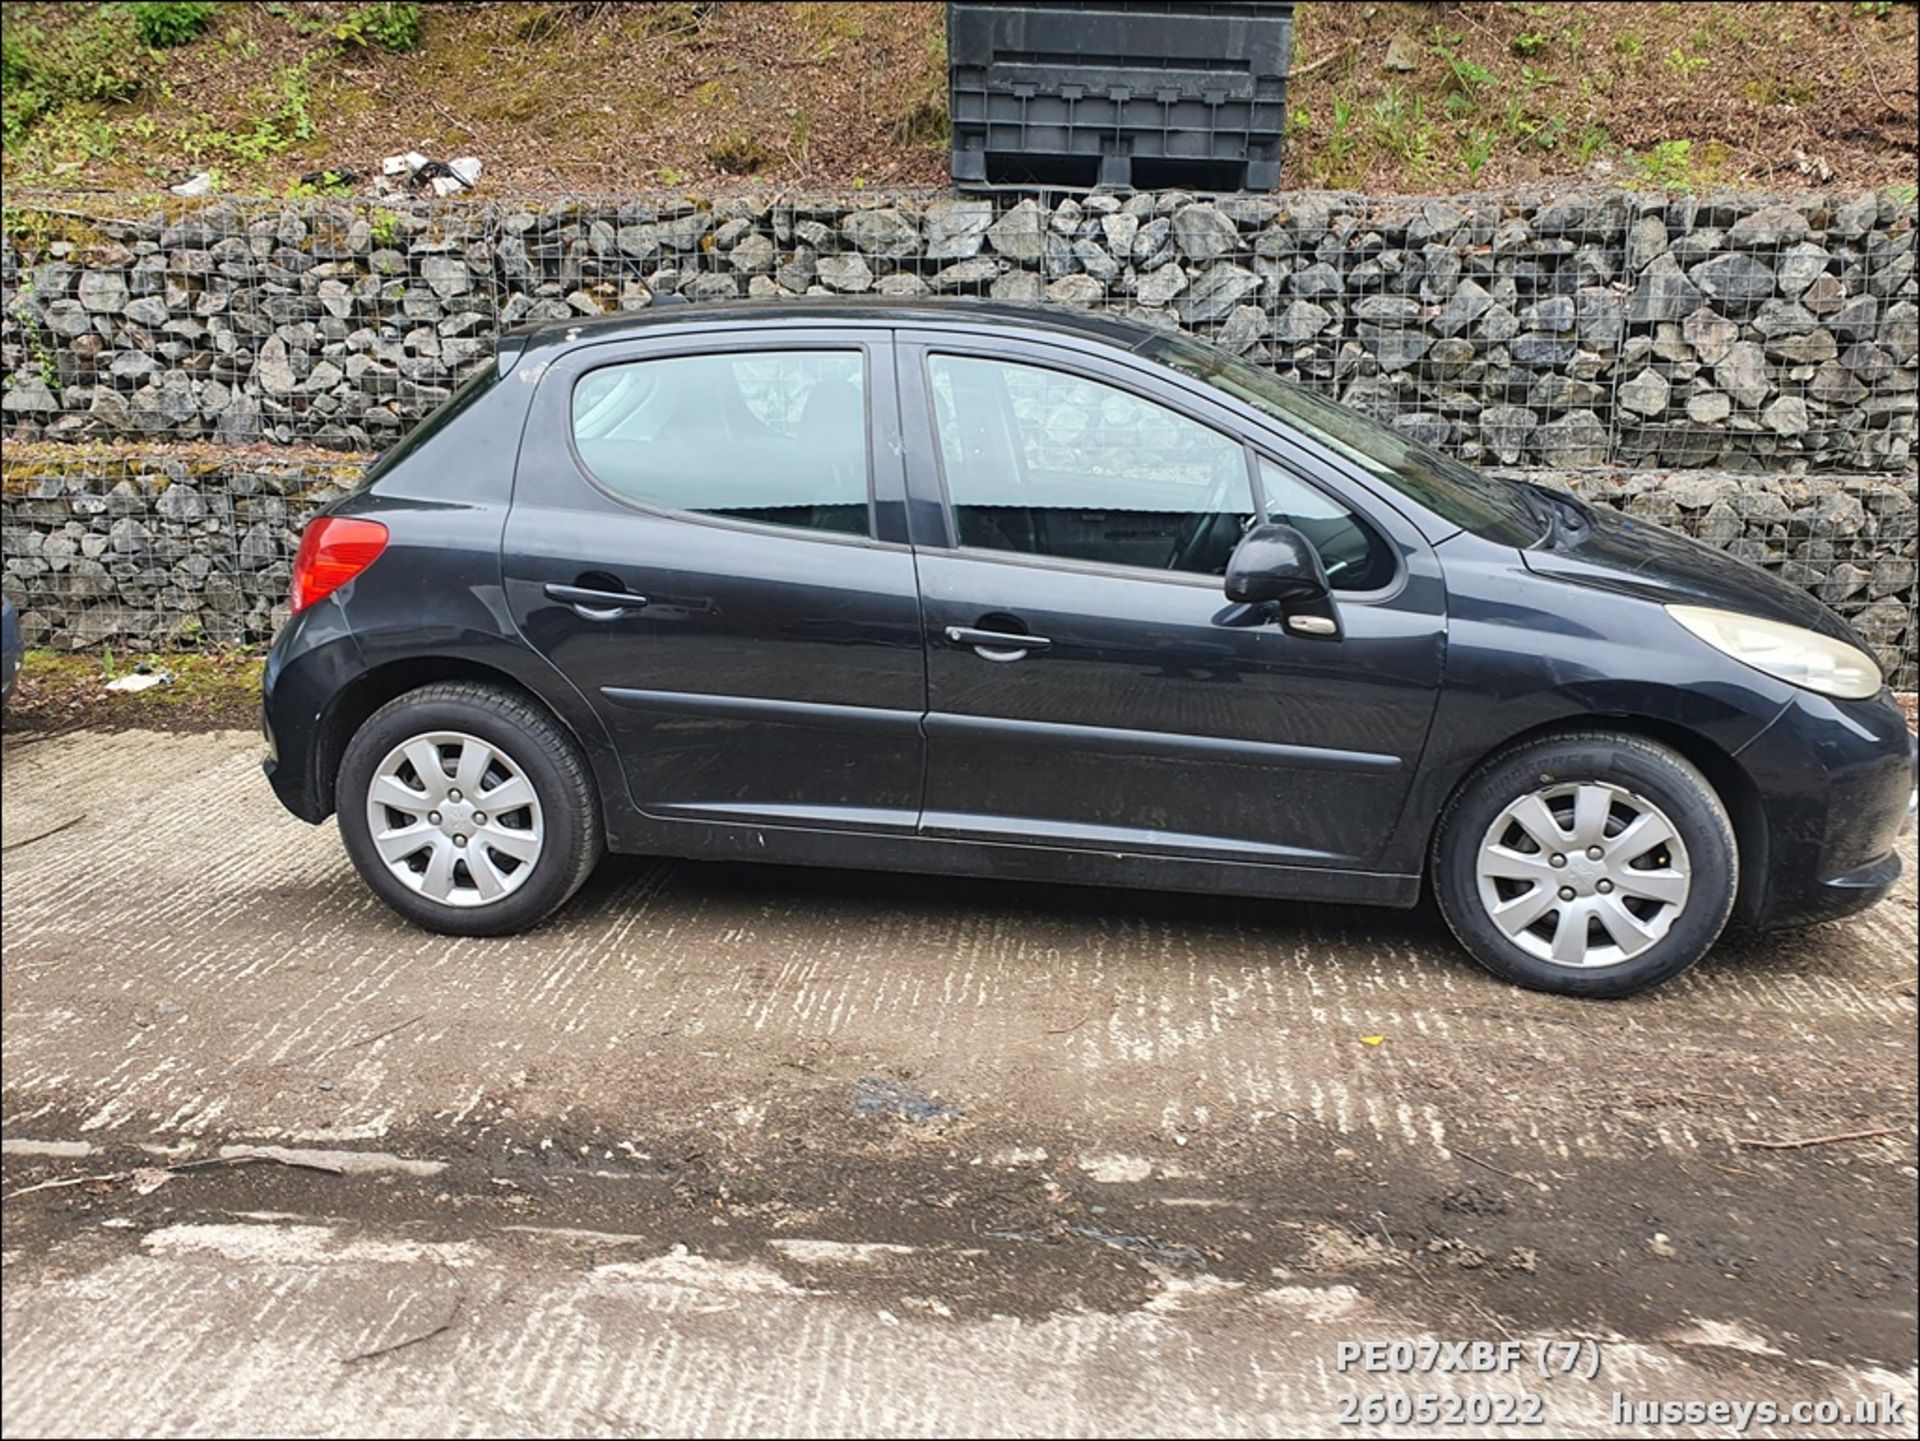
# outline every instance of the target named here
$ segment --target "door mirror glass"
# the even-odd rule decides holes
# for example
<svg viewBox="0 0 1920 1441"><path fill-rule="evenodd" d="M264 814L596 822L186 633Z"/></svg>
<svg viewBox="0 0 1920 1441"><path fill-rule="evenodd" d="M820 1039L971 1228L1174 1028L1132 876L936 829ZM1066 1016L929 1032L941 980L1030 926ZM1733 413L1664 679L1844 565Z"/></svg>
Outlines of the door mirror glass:
<svg viewBox="0 0 1920 1441"><path fill-rule="evenodd" d="M1247 532L1233 553L1226 572L1225 593L1229 600L1245 604L1272 602L1289 603L1326 599L1330 586L1319 557L1304 535L1290 525L1264 522Z"/></svg>

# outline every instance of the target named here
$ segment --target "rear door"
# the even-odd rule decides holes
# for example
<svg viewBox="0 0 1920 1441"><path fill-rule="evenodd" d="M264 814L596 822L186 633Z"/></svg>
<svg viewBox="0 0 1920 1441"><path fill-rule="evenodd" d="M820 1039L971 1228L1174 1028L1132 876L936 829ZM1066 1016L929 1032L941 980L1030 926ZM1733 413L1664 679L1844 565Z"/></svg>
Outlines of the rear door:
<svg viewBox="0 0 1920 1441"><path fill-rule="evenodd" d="M925 673L913 560L906 538L890 344L884 330L794 328L592 345L564 354L541 376L522 445L502 561L513 621L597 708L617 746L634 803L662 819L912 831L920 804Z"/></svg>
<svg viewBox="0 0 1920 1441"><path fill-rule="evenodd" d="M1436 701L1444 641L1444 593L1433 553L1404 519L1368 520L1281 445L1264 454L1244 442L1230 412L1159 378L1157 370L1131 358L1050 345L900 332L899 347L929 672L928 777L923 830L932 835L1272 864L1364 870L1376 858L1400 813ZM1344 630L1333 640L1289 634L1268 614L1226 601L1221 576L1242 531L1260 513L1292 521L1323 548Z"/></svg>

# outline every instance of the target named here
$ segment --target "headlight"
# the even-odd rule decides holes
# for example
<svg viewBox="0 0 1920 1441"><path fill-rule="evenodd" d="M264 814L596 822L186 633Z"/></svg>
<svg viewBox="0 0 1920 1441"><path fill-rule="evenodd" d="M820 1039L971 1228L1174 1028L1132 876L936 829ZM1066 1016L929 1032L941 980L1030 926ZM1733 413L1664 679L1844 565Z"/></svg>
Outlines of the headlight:
<svg viewBox="0 0 1920 1441"><path fill-rule="evenodd" d="M1882 677L1877 662L1862 650L1813 631L1732 611L1684 605L1668 605L1667 612L1694 635L1734 659L1788 683L1834 697L1855 700L1871 698L1881 689Z"/></svg>

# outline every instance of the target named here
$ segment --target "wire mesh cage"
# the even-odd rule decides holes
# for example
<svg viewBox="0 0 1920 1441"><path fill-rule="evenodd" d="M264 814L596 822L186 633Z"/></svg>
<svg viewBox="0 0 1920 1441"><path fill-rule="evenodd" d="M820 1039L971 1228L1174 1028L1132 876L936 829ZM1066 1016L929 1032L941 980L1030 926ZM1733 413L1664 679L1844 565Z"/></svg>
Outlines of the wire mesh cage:
<svg viewBox="0 0 1920 1441"><path fill-rule="evenodd" d="M1872 637L1912 661L1916 409L1920 409L1920 297L1913 202L1870 193L1793 199L1614 192L1381 199L1337 193L1211 196L1174 192L973 195L851 192L521 198L482 202L354 199L157 202L70 196L9 196L1 261L9 590L48 585L46 530L50 460L15 461L19 443L308 448L350 459L394 443L490 357L503 330L646 308L662 295L709 301L876 295L905 299L964 297L1105 311L1198 336L1468 463L1589 477L1591 492L1777 569L1851 615L1900 613ZM250 575L239 549L260 519L236 504L200 521L226 527L235 575ZM145 516L74 511L85 535Z"/></svg>

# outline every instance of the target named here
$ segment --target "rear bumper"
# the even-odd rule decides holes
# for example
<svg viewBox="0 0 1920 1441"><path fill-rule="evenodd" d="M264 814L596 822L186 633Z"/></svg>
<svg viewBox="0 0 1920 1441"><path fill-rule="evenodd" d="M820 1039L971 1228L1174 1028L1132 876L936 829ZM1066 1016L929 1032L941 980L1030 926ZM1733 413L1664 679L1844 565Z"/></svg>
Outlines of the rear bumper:
<svg viewBox="0 0 1920 1441"><path fill-rule="evenodd" d="M1766 823L1762 884L1754 890L1744 918L1762 927L1794 926L1833 920L1867 909L1886 895L1902 874L1898 840L1911 824L1920 754L1897 706L1885 692L1873 701L1843 703L1803 692L1766 730L1739 753L1738 760L1756 785Z"/></svg>
<svg viewBox="0 0 1920 1441"><path fill-rule="evenodd" d="M276 640L263 671L261 721L266 748L263 770L277 798L290 813L310 823L319 823L333 811L331 776L323 784L320 772L326 745L325 729L329 708L344 687L365 670L360 650L336 607L323 604L289 622Z"/></svg>

